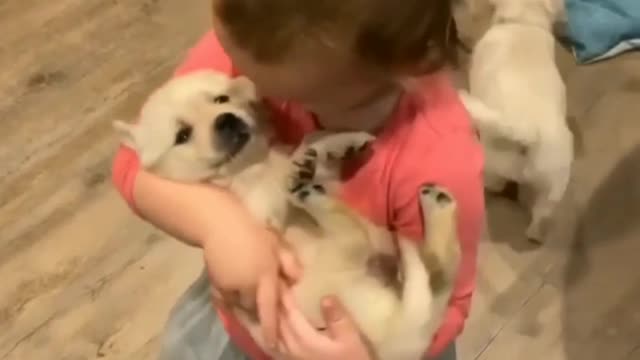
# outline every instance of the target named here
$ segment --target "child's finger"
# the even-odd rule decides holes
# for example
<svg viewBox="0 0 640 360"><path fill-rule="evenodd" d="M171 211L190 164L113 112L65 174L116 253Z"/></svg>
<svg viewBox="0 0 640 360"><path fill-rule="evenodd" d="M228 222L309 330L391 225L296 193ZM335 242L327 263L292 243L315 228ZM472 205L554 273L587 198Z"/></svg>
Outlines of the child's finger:
<svg viewBox="0 0 640 360"><path fill-rule="evenodd" d="M344 340L359 336L358 330L355 324L354 324L347 311L342 305L338 299L332 296L324 298L321 304L324 318L327 325L330 336L335 340L339 339Z"/></svg>
<svg viewBox="0 0 640 360"><path fill-rule="evenodd" d="M273 349L277 346L278 314L277 310L278 306L278 280L277 276L267 275L259 282L257 292L257 297L256 301L258 310L258 316L261 326L264 338L266 343L269 348Z"/></svg>
<svg viewBox="0 0 640 360"><path fill-rule="evenodd" d="M327 349L332 347L331 339L328 338L321 333L311 325L298 308L290 292L286 292L282 297L283 307L284 305L287 320L290 325L291 329L300 341L302 347L306 349Z"/></svg>
<svg viewBox="0 0 640 360"><path fill-rule="evenodd" d="M279 333L281 340L279 346L278 351L284 355L289 358L294 358L304 353L301 348L299 340L295 334L286 318L282 317L279 320Z"/></svg>
<svg viewBox="0 0 640 360"><path fill-rule="evenodd" d="M281 248L278 253L279 258L280 266L284 274L289 280L293 281L297 281L301 278L302 272L302 267L294 253L287 249Z"/></svg>
<svg viewBox="0 0 640 360"><path fill-rule="evenodd" d="M211 292L212 297L214 305L219 309L226 311L228 310L226 304L226 300L223 296L221 292L214 288L213 288Z"/></svg>

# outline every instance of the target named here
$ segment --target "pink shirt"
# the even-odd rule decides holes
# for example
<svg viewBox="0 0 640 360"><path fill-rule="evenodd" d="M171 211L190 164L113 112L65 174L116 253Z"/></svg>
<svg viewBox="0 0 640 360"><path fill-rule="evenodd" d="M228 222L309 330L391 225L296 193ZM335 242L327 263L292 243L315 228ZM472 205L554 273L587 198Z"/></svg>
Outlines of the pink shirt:
<svg viewBox="0 0 640 360"><path fill-rule="evenodd" d="M467 114L446 74L442 73L426 77L419 82L418 89L402 98L386 126L382 129L373 145L373 155L363 164L345 174L342 198L352 207L379 225L386 226L412 239L422 239L423 229L418 199L419 188L425 183L436 183L448 189L457 200L459 212L458 224L462 250L462 261L451 302L441 327L433 340L429 355L436 355L445 349L461 332L469 312L471 297L475 287L477 247L484 222L484 202L482 176L483 154ZM213 32L209 32L199 41L176 71L176 76L203 69L211 69L234 75L232 64ZM317 128L313 116L294 103L270 103L275 111L275 126L282 142L297 144L305 134ZM133 187L139 164L136 153L122 146L116 156L113 168L113 182L134 211ZM253 343L244 330L235 320L223 314L223 320L232 339L253 359L268 359Z"/></svg>

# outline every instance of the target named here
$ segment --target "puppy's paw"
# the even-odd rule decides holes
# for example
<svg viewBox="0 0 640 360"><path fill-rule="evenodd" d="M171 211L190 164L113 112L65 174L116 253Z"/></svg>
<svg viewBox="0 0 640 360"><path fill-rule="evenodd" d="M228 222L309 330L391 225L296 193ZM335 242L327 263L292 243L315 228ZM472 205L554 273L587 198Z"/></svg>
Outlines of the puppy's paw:
<svg viewBox="0 0 640 360"><path fill-rule="evenodd" d="M326 195L326 189L322 185L314 183L308 183L300 186L296 190L291 192L291 200L293 204L300 207L304 207L321 205L329 200Z"/></svg>
<svg viewBox="0 0 640 360"><path fill-rule="evenodd" d="M545 242L544 221L540 220L536 221L534 219L529 225L526 230L525 234L528 241L532 243L537 245L541 245Z"/></svg>
<svg viewBox="0 0 640 360"><path fill-rule="evenodd" d="M431 216L433 216L445 212L451 213L455 211L456 203L452 195L446 190L439 186L431 184L426 184L420 190L420 201L423 209Z"/></svg>
<svg viewBox="0 0 640 360"><path fill-rule="evenodd" d="M365 132L346 132L342 133L336 133L323 138L311 145L321 154L325 154L327 160L339 160L351 158L366 151L371 143L375 140L374 136Z"/></svg>
<svg viewBox="0 0 640 360"><path fill-rule="evenodd" d="M299 191L300 189L314 180L316 172L318 159L318 153L316 149L312 148L307 148L302 155L292 160L293 170L290 175L289 192L294 193Z"/></svg>

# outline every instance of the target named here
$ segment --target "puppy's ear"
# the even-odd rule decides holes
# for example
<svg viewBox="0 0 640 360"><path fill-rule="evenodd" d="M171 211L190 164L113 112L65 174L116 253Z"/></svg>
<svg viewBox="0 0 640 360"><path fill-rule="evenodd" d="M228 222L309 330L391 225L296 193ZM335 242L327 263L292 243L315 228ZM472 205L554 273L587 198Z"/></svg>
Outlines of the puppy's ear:
<svg viewBox="0 0 640 360"><path fill-rule="evenodd" d="M135 150L137 150L136 132L135 125L130 124L120 120L115 120L112 125L114 129L118 134L120 138L122 144Z"/></svg>
<svg viewBox="0 0 640 360"><path fill-rule="evenodd" d="M155 121L154 131L150 131L146 128L141 128L141 123L145 124L141 118L140 124L133 124L118 120L113 122L113 126L115 130L119 135L121 140L121 144L134 150L137 154L143 167L148 168L154 165L172 145L173 137L173 129L162 129L162 125L166 125L166 122L159 121ZM170 134L167 138L158 134Z"/></svg>
<svg viewBox="0 0 640 360"><path fill-rule="evenodd" d="M256 88L254 83L245 76L240 76L235 78L231 82L231 91L234 95L239 96L243 98L248 100L252 100L257 99L258 96Z"/></svg>

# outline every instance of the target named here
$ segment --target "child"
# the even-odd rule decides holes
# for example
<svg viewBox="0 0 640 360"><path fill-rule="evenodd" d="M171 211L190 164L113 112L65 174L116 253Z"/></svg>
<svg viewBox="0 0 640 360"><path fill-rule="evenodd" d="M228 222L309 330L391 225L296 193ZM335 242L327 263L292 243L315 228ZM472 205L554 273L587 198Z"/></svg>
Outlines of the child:
<svg viewBox="0 0 640 360"><path fill-rule="evenodd" d="M450 3L446 0L405 0L398 2L383 0L302 1L298 0L213 0L213 32L207 33L192 50L177 71L176 76L200 69L212 69L232 75L242 74L251 78L274 112L274 122L280 141L295 144L307 133L319 128L367 130L377 134L372 157L363 164L348 164L344 174L343 199L364 216L409 238L421 239L423 230L417 195L422 184L435 183L448 189L458 201L459 215L458 223L463 258L450 306L428 352L430 358L455 359L454 340L462 331L474 289L477 245L484 220L484 205L482 175L483 156L466 112L449 80L445 65L454 61L456 41ZM218 188L174 183L140 170L138 160L131 149L121 148L114 162L114 182L126 200L139 215L177 238L203 249L208 271L190 288L176 307L169 321L164 356L168 359L232 359L236 358L267 359L233 319L221 312L225 328L236 345L229 343L211 306L209 280L220 290L255 290L259 316L269 345L276 346L279 269L296 268L279 255L275 236L252 222L246 211L231 195ZM305 359L323 358L310 353Z"/></svg>

